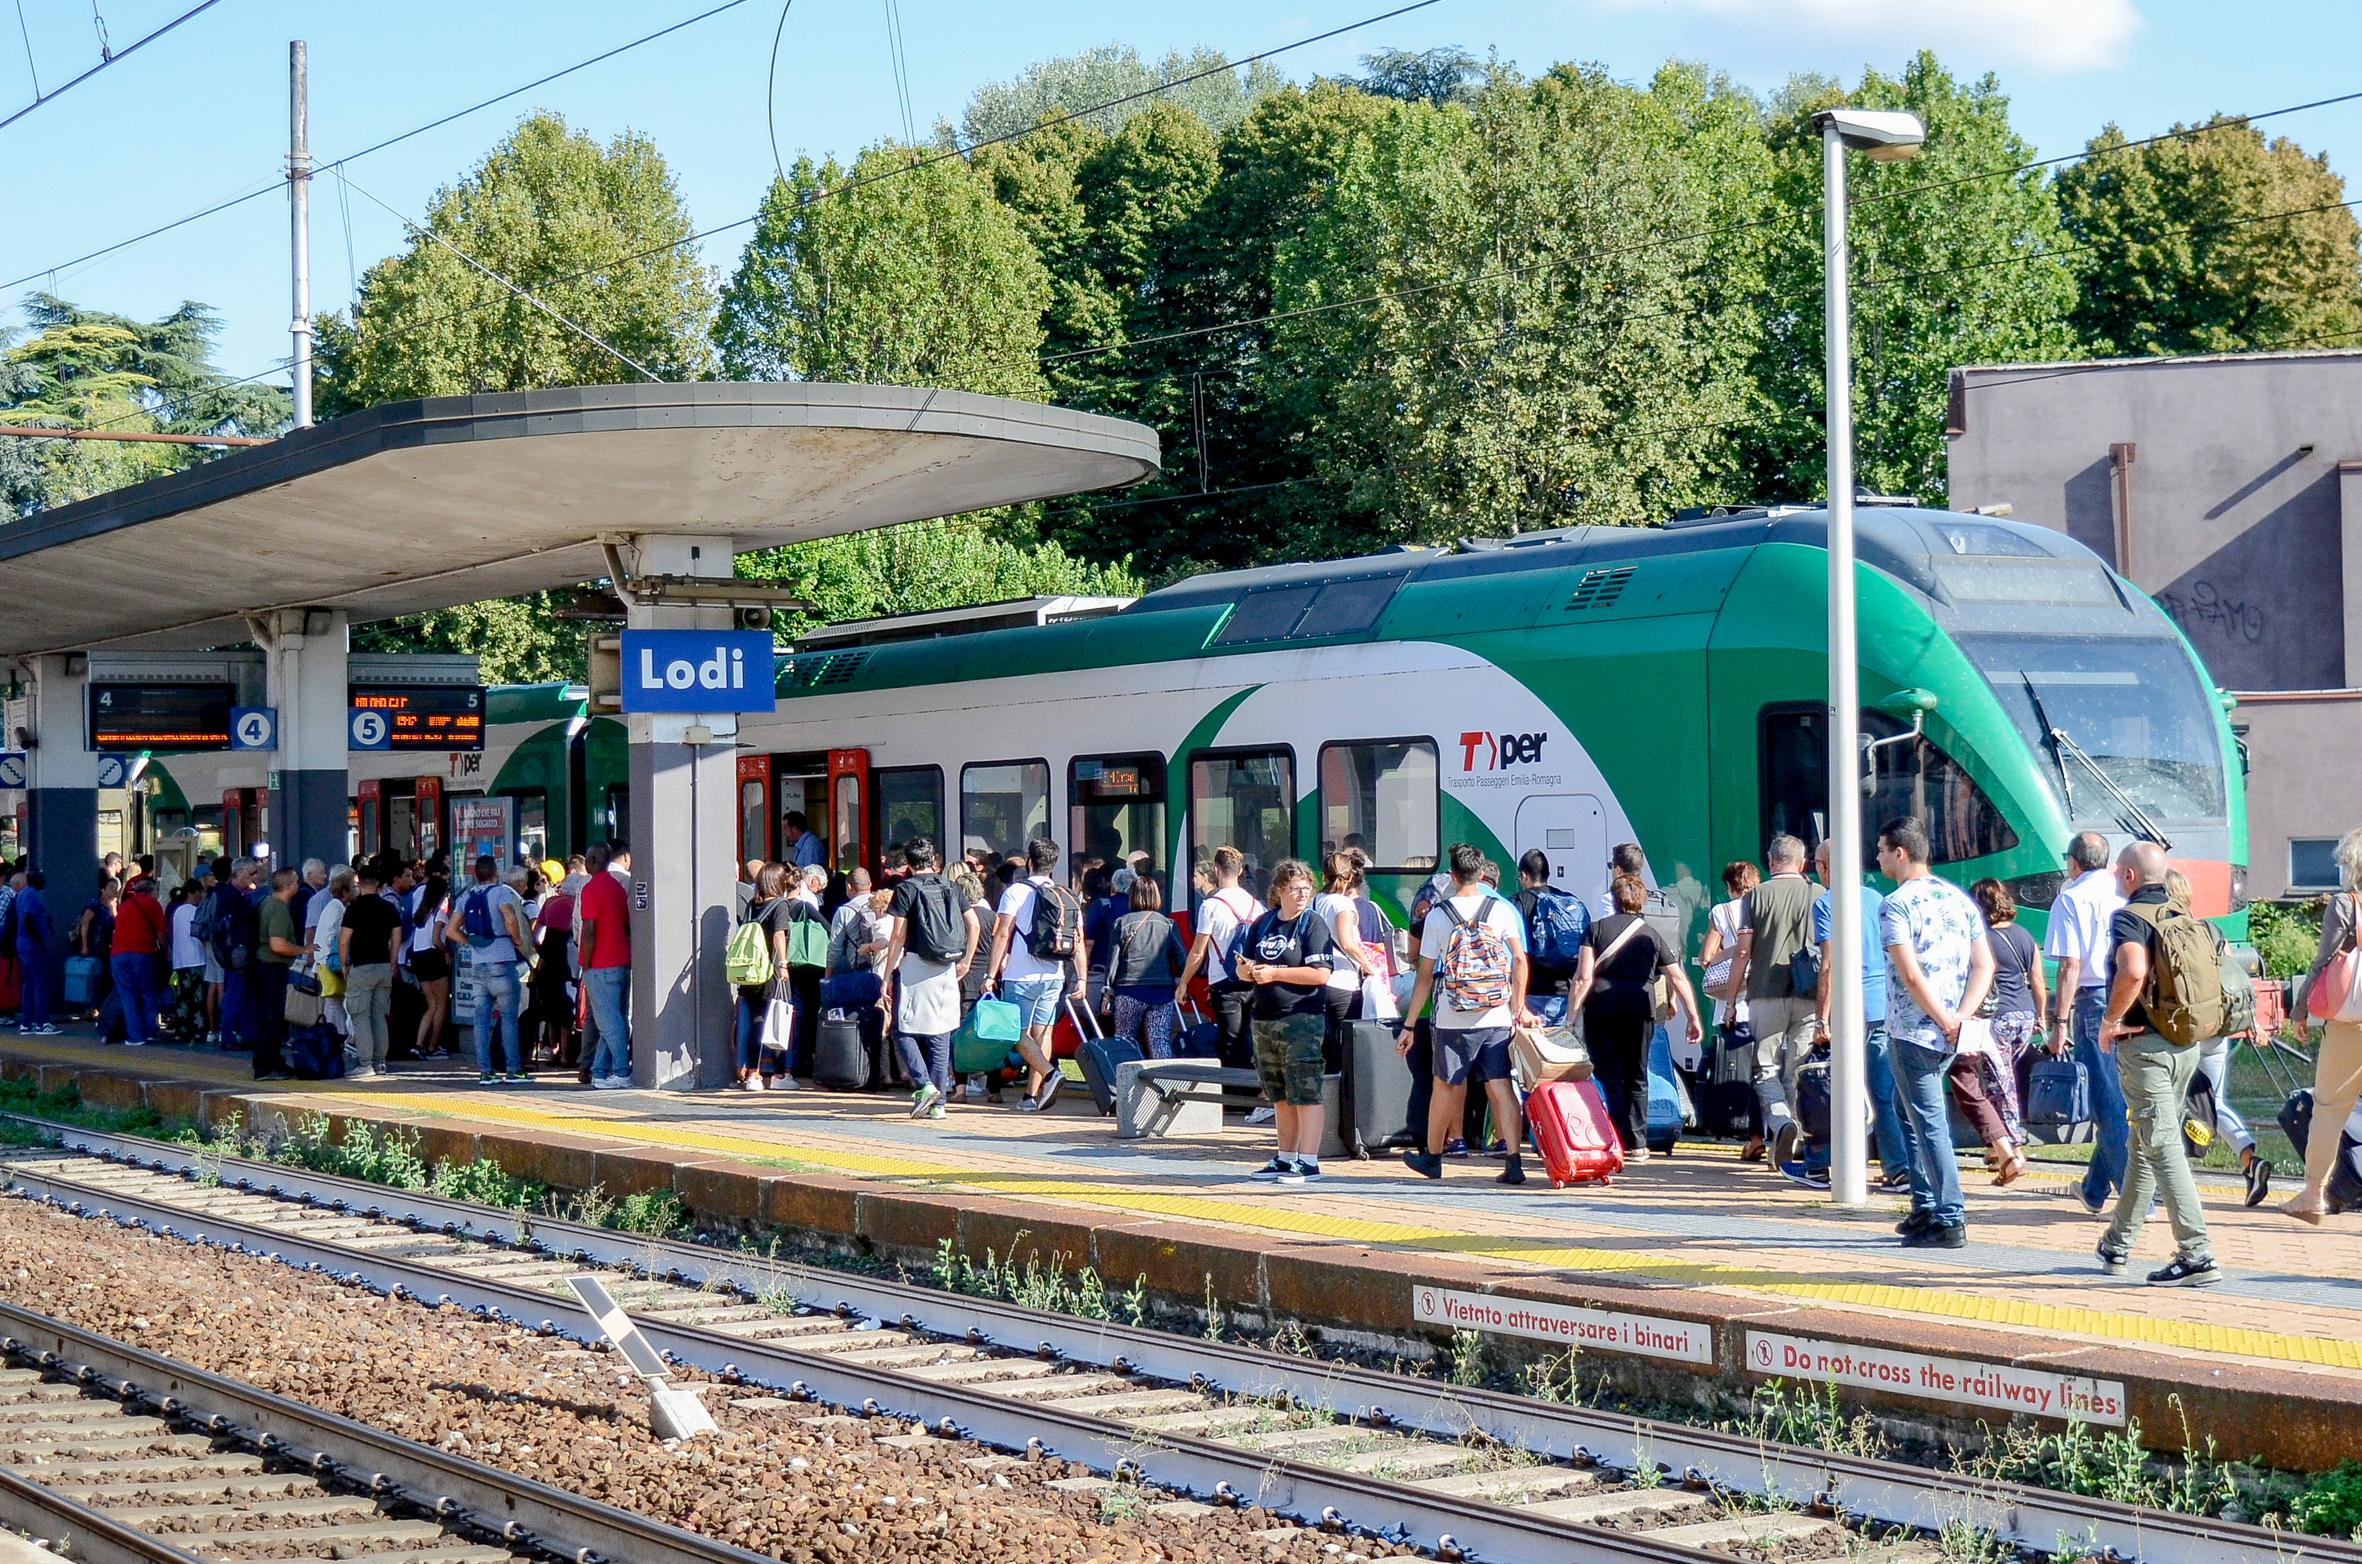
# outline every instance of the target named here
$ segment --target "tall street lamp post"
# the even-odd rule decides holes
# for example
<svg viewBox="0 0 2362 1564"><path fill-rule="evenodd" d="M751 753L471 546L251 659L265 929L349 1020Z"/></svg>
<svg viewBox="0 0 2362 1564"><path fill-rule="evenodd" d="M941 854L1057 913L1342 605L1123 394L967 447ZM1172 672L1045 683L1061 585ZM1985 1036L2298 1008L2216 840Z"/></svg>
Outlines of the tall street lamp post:
<svg viewBox="0 0 2362 1564"><path fill-rule="evenodd" d="M1909 113L1840 108L1814 115L1823 145L1824 196L1829 694L1829 819L1831 925L1831 1195L1837 1205L1858 1207L1867 1204L1867 1091L1861 960L1861 772L1853 514L1854 490L1846 220L1846 150L1857 150L1873 160L1910 159L1924 139L1923 123Z"/></svg>

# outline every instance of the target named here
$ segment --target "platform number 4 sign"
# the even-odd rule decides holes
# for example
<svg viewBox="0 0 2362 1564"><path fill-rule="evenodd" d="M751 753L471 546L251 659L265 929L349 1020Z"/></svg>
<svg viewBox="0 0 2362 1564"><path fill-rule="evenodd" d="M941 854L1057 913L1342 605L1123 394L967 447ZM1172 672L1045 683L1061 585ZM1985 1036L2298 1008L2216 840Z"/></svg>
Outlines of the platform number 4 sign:
<svg viewBox="0 0 2362 1564"><path fill-rule="evenodd" d="M270 751L276 748L277 717L275 707L239 707L232 710L230 721L231 748L240 751Z"/></svg>

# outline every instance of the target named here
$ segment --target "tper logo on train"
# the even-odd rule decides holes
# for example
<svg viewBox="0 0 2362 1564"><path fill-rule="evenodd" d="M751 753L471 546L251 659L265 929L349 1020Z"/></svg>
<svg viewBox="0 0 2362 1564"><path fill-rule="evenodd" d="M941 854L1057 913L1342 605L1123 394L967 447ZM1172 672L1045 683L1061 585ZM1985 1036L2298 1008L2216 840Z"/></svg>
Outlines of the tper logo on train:
<svg viewBox="0 0 2362 1564"><path fill-rule="evenodd" d="M1504 770L1513 766L1539 764L1549 736L1547 732L1515 733L1495 733L1483 731L1467 731L1458 736L1463 754L1462 771L1467 772ZM1480 751L1483 756L1483 765L1477 764Z"/></svg>

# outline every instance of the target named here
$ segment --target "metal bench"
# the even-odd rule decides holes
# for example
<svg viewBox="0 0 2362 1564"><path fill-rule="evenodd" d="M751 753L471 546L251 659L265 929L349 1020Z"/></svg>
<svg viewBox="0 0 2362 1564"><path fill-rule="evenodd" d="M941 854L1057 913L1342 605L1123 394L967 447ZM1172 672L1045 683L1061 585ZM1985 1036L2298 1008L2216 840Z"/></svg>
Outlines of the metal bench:
<svg viewBox="0 0 2362 1564"><path fill-rule="evenodd" d="M1224 1104L1235 1095L1248 1100L1233 1105L1244 1107L1259 1102L1260 1080L1255 1070L1224 1067L1214 1060L1129 1060L1118 1065L1115 1087L1118 1138L1133 1139L1213 1134L1221 1129ZM1323 1078L1324 1133L1322 1155L1344 1155L1339 1126L1342 1076L1330 1073Z"/></svg>

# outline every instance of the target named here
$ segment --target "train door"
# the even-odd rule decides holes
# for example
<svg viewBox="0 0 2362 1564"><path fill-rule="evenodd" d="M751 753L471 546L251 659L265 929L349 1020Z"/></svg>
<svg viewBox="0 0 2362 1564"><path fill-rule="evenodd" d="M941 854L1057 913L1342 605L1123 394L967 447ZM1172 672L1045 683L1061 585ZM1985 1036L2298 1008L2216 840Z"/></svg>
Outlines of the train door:
<svg viewBox="0 0 2362 1564"><path fill-rule="evenodd" d="M873 860L870 818L867 806L870 791L869 758L865 749L833 749L827 755L828 825L831 866L842 871L867 864L875 874L878 867Z"/></svg>
<svg viewBox="0 0 2362 1564"><path fill-rule="evenodd" d="M356 851L360 857L370 857L385 850L387 843L384 833L385 817L382 780L376 779L362 779L356 783L355 808Z"/></svg>
<svg viewBox="0 0 2362 1564"><path fill-rule="evenodd" d="M251 855L257 845L268 841L268 790L264 788L236 788L224 790L221 799L221 834L223 851L231 857Z"/></svg>
<svg viewBox="0 0 2362 1564"><path fill-rule="evenodd" d="M818 837L822 850L811 861L830 862L827 837L830 825L828 756L824 751L770 755L772 823L776 858L792 863L798 849L789 841L787 828L791 822Z"/></svg>
<svg viewBox="0 0 2362 1564"><path fill-rule="evenodd" d="M1520 859L1530 850L1539 850L1550 860L1550 885L1593 905L1605 891L1608 846L1603 803L1591 795L1538 795L1528 797L1519 804L1514 823L1514 851Z"/></svg>
<svg viewBox="0 0 2362 1564"><path fill-rule="evenodd" d="M771 861L774 856L774 813L772 803L772 761L770 756L740 755L736 761L738 828L738 855L741 860Z"/></svg>

